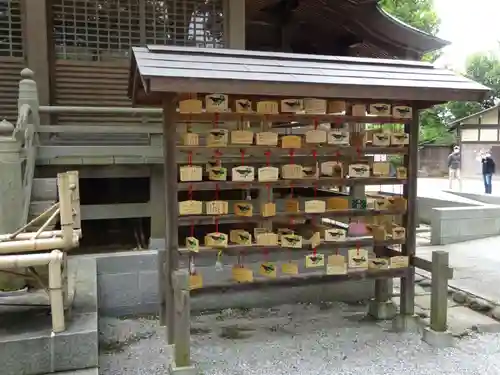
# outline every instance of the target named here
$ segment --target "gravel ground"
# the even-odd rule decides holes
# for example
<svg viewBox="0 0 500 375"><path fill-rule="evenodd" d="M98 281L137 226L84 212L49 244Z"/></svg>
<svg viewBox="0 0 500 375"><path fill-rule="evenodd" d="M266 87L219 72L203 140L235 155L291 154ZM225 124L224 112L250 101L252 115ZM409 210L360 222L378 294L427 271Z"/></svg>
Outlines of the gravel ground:
<svg viewBox="0 0 500 375"><path fill-rule="evenodd" d="M365 305L325 304L318 305L287 305L269 309L231 310L192 316L192 355L200 374L207 375L272 375L290 374L311 375L341 374L346 375L412 375L448 375L467 374L500 375L500 334L472 334L459 340L456 348L435 349L422 342L419 332L399 334L390 331L390 323L384 322L378 323L364 319ZM102 318L100 324L100 375L139 375L165 374L169 357L162 332L155 317L130 317L121 319Z"/></svg>

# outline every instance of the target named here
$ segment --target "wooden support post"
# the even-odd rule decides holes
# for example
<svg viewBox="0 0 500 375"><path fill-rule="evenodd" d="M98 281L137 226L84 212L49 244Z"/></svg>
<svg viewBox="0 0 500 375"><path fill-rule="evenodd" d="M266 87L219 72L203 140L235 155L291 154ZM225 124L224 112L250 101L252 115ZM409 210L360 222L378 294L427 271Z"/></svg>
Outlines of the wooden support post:
<svg viewBox="0 0 500 375"><path fill-rule="evenodd" d="M0 234L15 232L19 227L23 225L22 219L23 205L23 186L22 167L21 144L13 135L14 131L14 125L5 120L0 122L0 223ZM5 273L0 273L0 289L11 290L21 289L26 283L24 279Z"/></svg>
<svg viewBox="0 0 500 375"><path fill-rule="evenodd" d="M171 277L174 271L178 269L179 256L178 251L178 206L176 148L176 137L177 137L175 120L176 112L176 97L172 95L165 97L163 101L163 134L164 170L165 192L165 212L166 216L165 225L165 233L166 249L160 249L158 252L158 272L160 292L160 323L167 326L167 336L168 344L174 344L175 315L174 296Z"/></svg>
<svg viewBox="0 0 500 375"><path fill-rule="evenodd" d="M407 182L403 189L403 194L408 203L408 208L404 220L407 235L406 242L402 247L403 254L412 258L416 252L417 200L418 164L418 150L419 128L419 108L413 105L413 118L410 124L405 124L405 132L409 134L409 150L404 159L408 177ZM400 310L402 315L414 315L415 295L415 289L414 285L415 277L415 270L412 266L406 277L401 278Z"/></svg>
<svg viewBox="0 0 500 375"><path fill-rule="evenodd" d="M448 280L446 272L449 262L449 256L448 252L442 251L434 251L432 254L432 270L431 275L432 279L431 290L431 305L430 328L435 331L440 332L445 332L447 329L447 318L448 296Z"/></svg>
<svg viewBox="0 0 500 375"><path fill-rule="evenodd" d="M31 0L22 0L23 20L24 48L28 67L34 71L36 81L38 82L38 90L37 94L41 105L46 105L50 104L50 63L51 59L49 55L51 39L50 35L52 31L50 23L50 12L51 2L47 0L29 1Z"/></svg>
<svg viewBox="0 0 500 375"><path fill-rule="evenodd" d="M383 320L392 319L396 314L396 308L392 302L391 298L393 287L393 279L376 279L375 282L374 298L370 302L369 306L368 315L376 319ZM375 247L374 250L377 257L383 256L384 252L384 247Z"/></svg>
<svg viewBox="0 0 500 375"><path fill-rule="evenodd" d="M150 168L150 226L149 248L153 250L158 250L165 249L165 240L164 236L165 228L165 190L162 166L157 165L152 165ZM162 141L161 136L159 141Z"/></svg>
<svg viewBox="0 0 500 375"><path fill-rule="evenodd" d="M227 31L226 35L228 36L227 41L226 39L227 48L245 50L245 41L246 37L245 30L245 0L224 0L224 6L225 14L227 14L225 27Z"/></svg>
<svg viewBox="0 0 500 375"><path fill-rule="evenodd" d="M186 269L174 271L172 283L174 287L176 323L175 330L174 349L175 367L188 367L191 365L190 360L190 306L189 283L189 273Z"/></svg>

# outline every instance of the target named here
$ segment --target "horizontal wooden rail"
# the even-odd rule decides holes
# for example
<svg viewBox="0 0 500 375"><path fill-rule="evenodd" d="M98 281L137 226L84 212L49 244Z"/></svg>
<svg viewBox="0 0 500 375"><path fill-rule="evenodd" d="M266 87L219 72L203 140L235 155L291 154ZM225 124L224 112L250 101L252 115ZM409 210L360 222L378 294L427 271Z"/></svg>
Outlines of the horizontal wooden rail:
<svg viewBox="0 0 500 375"><path fill-rule="evenodd" d="M227 222L226 220L232 221L237 219L239 221L243 222L247 221L251 222L260 221L274 221L282 219L293 220L320 218L349 217L364 217L380 215L403 215L405 211L389 210L359 209L348 209L344 210L331 210L321 213L310 213L300 212L296 213L288 212L277 213L275 216L267 217L263 217L259 214L255 214L252 216L240 216L233 214L220 216L212 215L191 215L179 216L179 221L191 222L195 224L212 223L217 219L219 224ZM324 197L326 200L328 197ZM234 201L235 204L238 201Z"/></svg>
<svg viewBox="0 0 500 375"><path fill-rule="evenodd" d="M82 220L99 220L116 219L137 218L150 217L150 203L121 203L117 204L81 205L81 216Z"/></svg>
<svg viewBox="0 0 500 375"><path fill-rule="evenodd" d="M286 180L282 179L275 181L269 182L253 181L249 182L233 181L213 181L191 182L180 182L178 186L178 191L186 191L192 189L193 191L206 190L216 190L217 187L221 190L244 189L266 187L287 188L310 187L311 185L324 186L332 186L375 185L399 185L406 184L406 179L400 179L393 177L378 177L356 178L322 177L317 179L307 178L302 179Z"/></svg>
<svg viewBox="0 0 500 375"><path fill-rule="evenodd" d="M195 257L206 256L212 256L217 253L218 250L222 251L224 255L233 256L242 254L247 255L269 251L269 254L280 252L287 252L291 254L295 253L296 254L302 251L311 253L311 243L307 239L303 244L302 248L290 248L278 246L261 246L256 244L248 245L229 245L225 248L221 248L217 249L210 247L201 246L198 253L193 252L186 248L180 248L178 253L186 255L194 255ZM330 251L351 247L368 247L379 246L400 245L404 244L405 240L396 240L390 239L383 241L375 241L372 237L366 236L368 237L350 238L348 237L346 240L334 242L323 242L317 246L317 250L326 249L330 249Z"/></svg>
<svg viewBox="0 0 500 375"><path fill-rule="evenodd" d="M87 123L85 126L79 125L44 125L37 128L37 132L42 133L67 133L90 134L163 134L161 124L126 125L100 125L98 124L89 126Z"/></svg>
<svg viewBox="0 0 500 375"><path fill-rule="evenodd" d="M352 271L346 274L340 275L327 275L323 273L307 273L295 276L284 276L273 279L260 277L250 283L239 283L209 284L200 289L194 289L190 291L191 295L198 295L212 293L219 293L229 291L239 291L265 289L276 287L287 287L324 284L328 283L341 282L351 280L379 279L405 277L408 273L410 269L404 268L398 269L374 270Z"/></svg>
<svg viewBox="0 0 500 375"><path fill-rule="evenodd" d="M415 267L423 270L428 272L432 272L432 261L427 260L416 256L410 257L410 264ZM401 256L402 254L401 252L386 246L384 255L389 257L396 256ZM447 279L451 280L454 276L454 271L452 267L447 267L446 272Z"/></svg>
<svg viewBox="0 0 500 375"><path fill-rule="evenodd" d="M387 124L392 123L401 124L406 123L411 120L409 119L368 115L366 116L352 116L333 114L305 114L301 113L293 114L281 113L273 114L228 112L216 113L204 112L202 113L178 113L176 120L180 122L206 122L211 123L214 121L238 121L242 120L249 121L258 121L262 120L280 122L303 121L310 122L314 121L342 123L382 123ZM57 114L88 114L119 115L123 114L134 115L154 115L159 116L163 113L161 108L112 107L68 106L39 106L40 113Z"/></svg>
<svg viewBox="0 0 500 375"><path fill-rule="evenodd" d="M163 113L161 108L144 108L122 107L102 107L80 106L40 106L39 109L40 113L57 114L106 114L113 115L117 114L142 115L155 115L159 116Z"/></svg>
<svg viewBox="0 0 500 375"><path fill-rule="evenodd" d="M49 159L69 157L83 157L87 158L108 157L134 157L139 156L145 158L161 158L163 155L163 151L162 147L148 146L106 146L102 145L96 146L50 146L44 145L38 147L38 159Z"/></svg>

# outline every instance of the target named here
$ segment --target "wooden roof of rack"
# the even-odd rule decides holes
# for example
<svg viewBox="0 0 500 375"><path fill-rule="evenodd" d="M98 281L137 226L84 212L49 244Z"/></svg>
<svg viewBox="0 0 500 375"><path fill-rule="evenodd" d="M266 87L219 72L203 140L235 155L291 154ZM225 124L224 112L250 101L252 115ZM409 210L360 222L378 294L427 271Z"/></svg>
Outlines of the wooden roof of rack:
<svg viewBox="0 0 500 375"><path fill-rule="evenodd" d="M133 47L129 92L135 104L160 104L162 93L221 93L248 96L296 96L302 92L304 96L321 98L408 101L420 101L422 107L451 100L464 101L481 101L490 90L487 87L447 70L436 68L431 64L423 62L368 58L362 58L247 51L240 50L163 46Z"/></svg>

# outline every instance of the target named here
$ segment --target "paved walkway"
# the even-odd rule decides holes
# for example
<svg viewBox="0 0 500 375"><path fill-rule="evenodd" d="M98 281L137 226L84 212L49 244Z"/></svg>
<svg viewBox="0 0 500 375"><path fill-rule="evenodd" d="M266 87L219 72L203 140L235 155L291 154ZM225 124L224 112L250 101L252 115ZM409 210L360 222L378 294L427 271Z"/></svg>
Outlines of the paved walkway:
<svg viewBox="0 0 500 375"><path fill-rule="evenodd" d="M500 236L483 239L441 246L422 246L417 249L417 255L423 258L431 260L432 256L432 251L441 250L449 252L450 256L450 264L454 269L454 279L450 281L450 285L474 294L489 300L500 303Z"/></svg>
<svg viewBox="0 0 500 375"><path fill-rule="evenodd" d="M448 193L449 187L448 179L443 178L418 178L418 196L459 202L463 200L453 194ZM469 193L484 193L484 188L482 180L478 179L464 179L462 182L462 191ZM368 191L379 191L381 190L390 193L402 194L403 190L402 185L386 185L382 186L378 185L374 185L366 187ZM498 189L495 190L495 185L493 188L493 195L500 195L500 181L498 181ZM458 191L458 185L454 184L454 189Z"/></svg>
<svg viewBox="0 0 500 375"><path fill-rule="evenodd" d="M432 259L432 251L439 250L449 251L450 257L450 264L454 269L454 279L450 281L450 285L490 300L500 303L500 236L483 239L441 246L420 246L417 251L418 256L428 259ZM418 178L418 196L458 201L458 197L443 190L448 190L448 180L441 178ZM462 191L473 193L484 193L483 184L481 179L463 179L462 184ZM500 180L497 189L492 195L500 195ZM426 239L421 239L423 243Z"/></svg>

